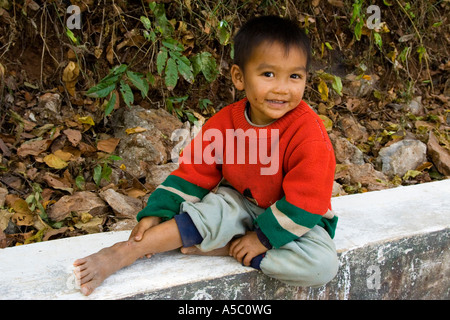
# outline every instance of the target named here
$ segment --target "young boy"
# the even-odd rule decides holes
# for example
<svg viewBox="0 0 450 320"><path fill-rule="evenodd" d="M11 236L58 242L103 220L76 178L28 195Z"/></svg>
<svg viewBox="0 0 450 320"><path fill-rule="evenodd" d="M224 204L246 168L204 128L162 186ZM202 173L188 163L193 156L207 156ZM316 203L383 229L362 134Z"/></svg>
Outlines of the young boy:
<svg viewBox="0 0 450 320"><path fill-rule="evenodd" d="M332 240L338 219L331 210L331 196L335 166L334 152L321 120L302 99L305 87L310 54L308 38L294 22L274 16L266 16L253 19L246 23L234 37L235 60L231 70L232 82L238 90L245 90L246 98L222 109L205 123L200 132L182 152L179 167L151 194L146 207L136 216L139 222L132 232L128 241L118 243L97 253L74 262L77 277L80 281L82 294L89 295L108 276L142 257L179 248L186 254L205 254L230 255L245 266L251 266L287 284L298 286L320 286L331 280L337 273L338 261L335 247Z"/></svg>

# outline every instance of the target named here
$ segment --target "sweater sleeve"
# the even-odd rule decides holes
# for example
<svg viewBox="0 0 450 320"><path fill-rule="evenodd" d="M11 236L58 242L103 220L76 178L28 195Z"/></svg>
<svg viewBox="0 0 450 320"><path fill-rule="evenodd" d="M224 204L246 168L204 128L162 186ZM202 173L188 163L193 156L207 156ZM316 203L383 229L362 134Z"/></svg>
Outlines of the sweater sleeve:
<svg viewBox="0 0 450 320"><path fill-rule="evenodd" d="M328 139L320 139L299 144L287 157L286 172L283 182L284 197L273 204L257 218L256 222L273 247L277 248L302 236L316 225L320 225L326 229L333 238L337 219L330 209L332 187L334 179L335 163L334 152Z"/></svg>

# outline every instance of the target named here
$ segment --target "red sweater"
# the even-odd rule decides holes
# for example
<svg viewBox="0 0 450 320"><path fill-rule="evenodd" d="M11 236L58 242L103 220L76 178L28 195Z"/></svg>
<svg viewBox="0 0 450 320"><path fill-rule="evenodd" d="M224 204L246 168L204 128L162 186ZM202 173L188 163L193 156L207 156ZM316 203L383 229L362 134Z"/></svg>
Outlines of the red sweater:
<svg viewBox="0 0 450 320"><path fill-rule="evenodd" d="M333 238L337 220L331 210L331 195L334 178L335 166L334 152L322 121L303 100L298 106L276 121L264 127L257 127L248 122L245 116L246 98L222 109L207 121L199 133L183 151L180 160L180 165L150 196L147 207L138 214L138 220L145 216L158 216L169 219L178 213L181 201L199 201L211 190L224 179L239 192L261 207L266 209L255 221L274 247L279 247L299 237L318 224L326 229Z"/></svg>

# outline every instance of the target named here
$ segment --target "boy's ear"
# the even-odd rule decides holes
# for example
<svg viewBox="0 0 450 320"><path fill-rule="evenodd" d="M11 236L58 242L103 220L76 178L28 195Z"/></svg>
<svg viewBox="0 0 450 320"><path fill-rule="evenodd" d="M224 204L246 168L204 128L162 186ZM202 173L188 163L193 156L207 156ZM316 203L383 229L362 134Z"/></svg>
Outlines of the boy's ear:
<svg viewBox="0 0 450 320"><path fill-rule="evenodd" d="M241 91L244 90L244 75L241 69L238 65L234 64L233 64L231 68L231 75L232 81L237 90Z"/></svg>

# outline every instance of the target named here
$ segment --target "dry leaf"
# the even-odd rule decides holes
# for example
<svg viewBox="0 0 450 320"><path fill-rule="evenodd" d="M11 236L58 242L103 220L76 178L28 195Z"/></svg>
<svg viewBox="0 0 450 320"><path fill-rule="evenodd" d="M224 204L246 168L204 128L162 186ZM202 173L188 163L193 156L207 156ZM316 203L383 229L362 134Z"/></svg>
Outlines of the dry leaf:
<svg viewBox="0 0 450 320"><path fill-rule="evenodd" d="M55 155L61 159L65 161L69 161L73 159L73 154L71 153L60 150L56 150L54 153L54 155Z"/></svg>
<svg viewBox="0 0 450 320"><path fill-rule="evenodd" d="M328 132L332 131L333 125L333 121L331 119L324 115L319 115L319 116L322 120L326 129L327 133Z"/></svg>
<svg viewBox="0 0 450 320"><path fill-rule="evenodd" d="M51 155L48 155L43 159L46 164L50 167L57 169L61 169L65 168L68 164L68 163L60 158L53 154L49 154Z"/></svg>
<svg viewBox="0 0 450 320"><path fill-rule="evenodd" d="M54 174L47 172L44 175L43 180L47 183L49 187L56 189L63 190L68 192L71 194L73 193L73 189L71 183L65 178L61 178Z"/></svg>
<svg viewBox="0 0 450 320"><path fill-rule="evenodd" d="M91 116L86 116L84 117L79 117L77 118L78 122L82 124L86 124L92 126L96 125L95 124L95 123Z"/></svg>
<svg viewBox="0 0 450 320"><path fill-rule="evenodd" d="M102 231L102 226L104 218L102 217L96 216L89 220L88 222L84 223L81 221L73 225L77 228L87 232L88 233L97 233Z"/></svg>
<svg viewBox="0 0 450 320"><path fill-rule="evenodd" d="M17 199L13 204L12 206L13 210L17 213L22 213L27 214L31 213L31 212L26 201L22 199Z"/></svg>
<svg viewBox="0 0 450 320"><path fill-rule="evenodd" d="M79 214L80 219L82 223L86 223L90 221L93 217L92 215L87 212L83 212Z"/></svg>
<svg viewBox="0 0 450 320"><path fill-rule="evenodd" d="M108 62L112 65L114 64L114 57L113 42L111 42L108 46L106 50L106 58Z"/></svg>
<svg viewBox="0 0 450 320"><path fill-rule="evenodd" d="M80 151L82 154L87 153L91 153L96 152L96 148L83 142L80 142L79 146L78 146Z"/></svg>
<svg viewBox="0 0 450 320"><path fill-rule="evenodd" d="M71 129L67 129L62 132L67 136L67 137L73 146L75 147L78 145L82 138L81 132L77 130Z"/></svg>
<svg viewBox="0 0 450 320"><path fill-rule="evenodd" d="M25 213L17 212L11 217L11 220L18 226L31 226L35 223L34 222L33 214L29 213Z"/></svg>
<svg viewBox="0 0 450 320"><path fill-rule="evenodd" d="M342 0L328 0L328 3L333 6L342 8L343 6L344 8L344 4Z"/></svg>
<svg viewBox="0 0 450 320"><path fill-rule="evenodd" d="M101 151L103 151L107 153L113 153L115 149L120 141L120 139L118 138L111 138L104 140L100 140L97 145L97 149Z"/></svg>
<svg viewBox="0 0 450 320"><path fill-rule="evenodd" d="M63 227L59 229L51 229L45 233L45 235L42 240L42 241L46 241L50 239L50 237L57 235L62 234L68 230L70 228L66 227Z"/></svg>
<svg viewBox="0 0 450 320"><path fill-rule="evenodd" d="M50 145L52 141L52 140L47 139L45 140L40 140L29 142L24 142L17 150L17 155L20 157L26 157L27 155L31 155L36 156L43 152L47 150Z"/></svg>
<svg viewBox="0 0 450 320"><path fill-rule="evenodd" d="M75 62L71 61L70 61L66 67L63 72L62 79L65 84L67 90L71 96L75 96L75 87L80 71L77 64Z"/></svg>
<svg viewBox="0 0 450 320"><path fill-rule="evenodd" d="M133 188L131 189L126 191L126 194L129 196L137 199L146 195L146 192L143 190L135 188Z"/></svg>
<svg viewBox="0 0 450 320"><path fill-rule="evenodd" d="M148 130L145 128L140 127L136 127L134 128L130 128L125 130L125 131L128 135L136 133L144 132Z"/></svg>
<svg viewBox="0 0 450 320"><path fill-rule="evenodd" d="M320 82L318 86L318 90L321 96L321 98L323 101L327 101L328 99L329 90L327 86L327 85L324 80L320 79Z"/></svg>
<svg viewBox="0 0 450 320"><path fill-rule="evenodd" d="M4 78L5 72L5 68L0 62L0 79Z"/></svg>
<svg viewBox="0 0 450 320"><path fill-rule="evenodd" d="M6 229L8 226L10 219L14 214L14 213L9 211L9 210L4 209L0 209L0 232Z"/></svg>

